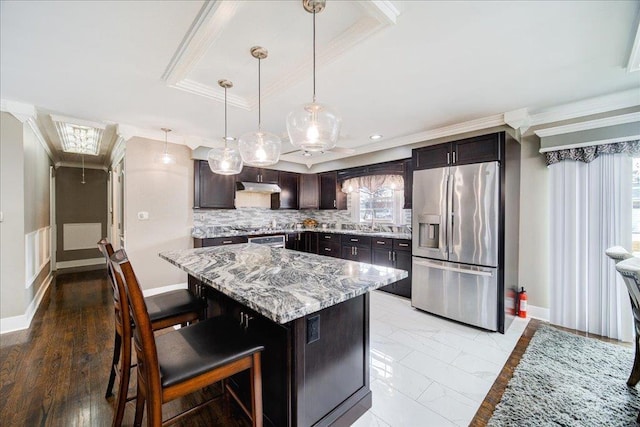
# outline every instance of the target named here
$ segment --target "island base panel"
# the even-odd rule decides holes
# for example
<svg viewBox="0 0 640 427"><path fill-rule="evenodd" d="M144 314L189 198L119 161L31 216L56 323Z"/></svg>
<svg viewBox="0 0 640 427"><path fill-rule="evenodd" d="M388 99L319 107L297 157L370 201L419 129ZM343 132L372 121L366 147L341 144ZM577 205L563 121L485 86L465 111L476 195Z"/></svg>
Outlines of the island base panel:
<svg viewBox="0 0 640 427"><path fill-rule="evenodd" d="M197 279L189 277L189 285L207 299L209 316L225 314L238 319L249 317L247 332L265 345L262 358L264 425L277 426L349 426L372 406L371 392L369 386L369 295L365 294L284 324L278 324L249 309L209 286L200 284ZM247 404L249 403L249 384L247 376L237 375L230 380L230 384ZM314 339L319 331L319 339Z"/></svg>

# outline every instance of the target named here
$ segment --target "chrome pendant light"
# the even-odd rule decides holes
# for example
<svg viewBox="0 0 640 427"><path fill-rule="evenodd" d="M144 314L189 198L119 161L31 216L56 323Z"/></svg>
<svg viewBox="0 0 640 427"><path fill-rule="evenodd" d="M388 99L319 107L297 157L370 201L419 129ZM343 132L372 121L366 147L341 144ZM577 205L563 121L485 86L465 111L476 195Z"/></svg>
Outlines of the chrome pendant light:
<svg viewBox="0 0 640 427"><path fill-rule="evenodd" d="M252 56L258 60L258 130L253 132L247 133L240 136L238 146L243 160L247 165L262 167L276 164L279 160L281 145L281 139L276 135L272 133L263 131L261 125L261 60L267 58L268 52L264 47L256 46L250 50Z"/></svg>
<svg viewBox="0 0 640 427"><path fill-rule="evenodd" d="M227 80L219 80L218 84L224 88L225 98L225 115L224 148L214 148L210 150L207 157L210 169L215 173L223 175L232 175L240 173L243 166L243 162L238 149L229 145L229 141L230 139L227 134L227 89L233 87L232 81Z"/></svg>
<svg viewBox="0 0 640 427"><path fill-rule="evenodd" d="M290 142L306 152L323 152L335 147L339 136L341 121L336 112L327 106L316 102L316 33L315 28L316 14L325 9L326 0L303 0L303 6L306 11L313 14L313 97L312 102L304 105L289 113L286 124Z"/></svg>
<svg viewBox="0 0 640 427"><path fill-rule="evenodd" d="M160 158L161 162L164 164L171 164L175 163L175 159L173 155L171 155L168 151L168 132L171 132L172 130L168 128L161 128L161 129L165 134L165 144L164 151Z"/></svg>

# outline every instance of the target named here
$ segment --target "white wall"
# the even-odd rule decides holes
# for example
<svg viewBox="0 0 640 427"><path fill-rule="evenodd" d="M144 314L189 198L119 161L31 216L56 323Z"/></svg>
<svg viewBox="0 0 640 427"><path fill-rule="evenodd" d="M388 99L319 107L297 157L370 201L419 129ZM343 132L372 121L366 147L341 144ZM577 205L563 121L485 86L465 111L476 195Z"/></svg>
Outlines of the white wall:
<svg viewBox="0 0 640 427"><path fill-rule="evenodd" d="M4 318L21 315L25 312L27 304L25 300L25 273L24 226L25 217L24 206L24 189L23 174L24 168L23 133L23 127L21 122L8 113L2 112L0 116L0 208L3 212L4 218L0 225L0 318Z"/></svg>
<svg viewBox="0 0 640 427"><path fill-rule="evenodd" d="M169 144L169 150L176 158L176 164L165 165L159 162L157 158L164 150L164 143L135 137L126 142L125 167L125 248L142 287L146 289L186 282L188 276L176 267L158 257L159 252L167 250L184 249L193 247L191 235L193 199L193 176L194 166L189 148L181 145ZM149 220L139 220L137 214L144 211L149 213Z"/></svg>
<svg viewBox="0 0 640 427"><path fill-rule="evenodd" d="M549 224L549 195L548 172L543 155L539 154L540 145L539 138L534 135L522 139L521 150L521 170L520 225L519 283L526 288L530 305L549 309L549 293L549 241L550 237Z"/></svg>
<svg viewBox="0 0 640 427"><path fill-rule="evenodd" d="M0 205L4 218L0 226L0 319L2 319L2 331L27 327L35 311L45 289L44 285L50 283L50 263L46 261L50 253L47 239L41 237L49 235L45 231L50 225L50 189L49 185L50 159L30 125L3 111L0 115ZM27 237L35 244L31 246L24 243ZM27 262L33 267L27 277Z"/></svg>

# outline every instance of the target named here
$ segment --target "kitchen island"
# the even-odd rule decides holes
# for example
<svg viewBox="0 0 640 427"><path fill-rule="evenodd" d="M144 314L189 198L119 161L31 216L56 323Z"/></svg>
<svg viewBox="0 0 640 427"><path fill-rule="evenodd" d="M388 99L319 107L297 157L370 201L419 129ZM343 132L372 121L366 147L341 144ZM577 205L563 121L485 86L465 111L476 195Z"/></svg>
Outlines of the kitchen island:
<svg viewBox="0 0 640 427"><path fill-rule="evenodd" d="M246 332L266 346L263 355L263 387L265 424L276 426L348 426L371 406L371 392L369 388L369 297L368 292L407 277L407 273L402 270L325 257L318 255L252 244L240 244L225 246L163 252L159 256L189 273L189 287L208 302L208 316L223 314L234 316L245 327ZM247 399L247 379L238 374L229 382L240 396Z"/></svg>

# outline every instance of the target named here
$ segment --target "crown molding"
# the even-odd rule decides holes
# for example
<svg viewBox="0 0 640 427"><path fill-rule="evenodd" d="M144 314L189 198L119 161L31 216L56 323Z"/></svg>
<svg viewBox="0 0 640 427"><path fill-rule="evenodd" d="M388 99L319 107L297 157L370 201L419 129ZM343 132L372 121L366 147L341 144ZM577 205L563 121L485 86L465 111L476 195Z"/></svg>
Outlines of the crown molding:
<svg viewBox="0 0 640 427"><path fill-rule="evenodd" d="M637 27L634 41L633 46L630 53L629 58L627 65L627 72L630 73L640 71L640 20Z"/></svg>
<svg viewBox="0 0 640 427"><path fill-rule="evenodd" d="M637 122L640 130L640 112L636 112L622 115L587 121L583 122L548 128L534 131L535 134L540 137L545 137L576 132L581 131L629 123Z"/></svg>
<svg viewBox="0 0 640 427"><path fill-rule="evenodd" d="M110 165L113 166L118 164L124 157L126 150L126 143L125 139L121 135L117 135L117 138L112 149L110 157Z"/></svg>
<svg viewBox="0 0 640 427"><path fill-rule="evenodd" d="M540 148L539 153L543 153L555 151L572 149L577 148L582 148L592 146L610 144L631 141L636 140L640 140L640 134L636 135L631 135L622 137L600 140L590 141L586 143L567 144L567 145L548 147L544 148Z"/></svg>
<svg viewBox="0 0 640 427"><path fill-rule="evenodd" d="M161 77L169 86L173 86L180 80L184 79L188 73L198 62L206 52L209 47L219 38L225 28L233 18L242 3L237 1L206 0L174 54Z"/></svg>
<svg viewBox="0 0 640 427"><path fill-rule="evenodd" d="M4 99L0 99L0 111L6 112L12 115L17 119L23 123L24 123L31 118L37 117L37 112L35 106L30 104L14 101Z"/></svg>
<svg viewBox="0 0 640 427"><path fill-rule="evenodd" d="M57 115L50 115L51 120L54 122L60 122L67 123L79 126L89 127L104 130L106 129L106 124L101 122L96 122L67 116Z"/></svg>
<svg viewBox="0 0 640 427"><path fill-rule="evenodd" d="M82 168L86 169L101 170L108 172L108 168L105 165L86 164L83 166L81 162L76 162L58 161L60 162L56 162L54 167L57 169L60 167Z"/></svg>
<svg viewBox="0 0 640 427"><path fill-rule="evenodd" d="M207 85L188 78L189 74L208 50L220 37L240 9L250 2L234 0L220 1L206 1L164 71L162 78L168 86L220 102L224 102L224 90L216 86ZM365 14L354 24L317 51L317 68L328 64L362 41L370 37L382 29L395 24L400 13L394 2L386 0L369 0L356 3ZM273 95L281 92L308 77L313 58L307 57L271 83L263 86L262 97L263 101ZM236 95L228 95L228 104L246 110L254 110L258 105L258 95L243 97Z"/></svg>
<svg viewBox="0 0 640 427"><path fill-rule="evenodd" d="M530 115L530 126L534 126L566 120L597 114L636 106L640 105L640 96L637 89L632 89L615 93L603 96L565 104L545 109Z"/></svg>

